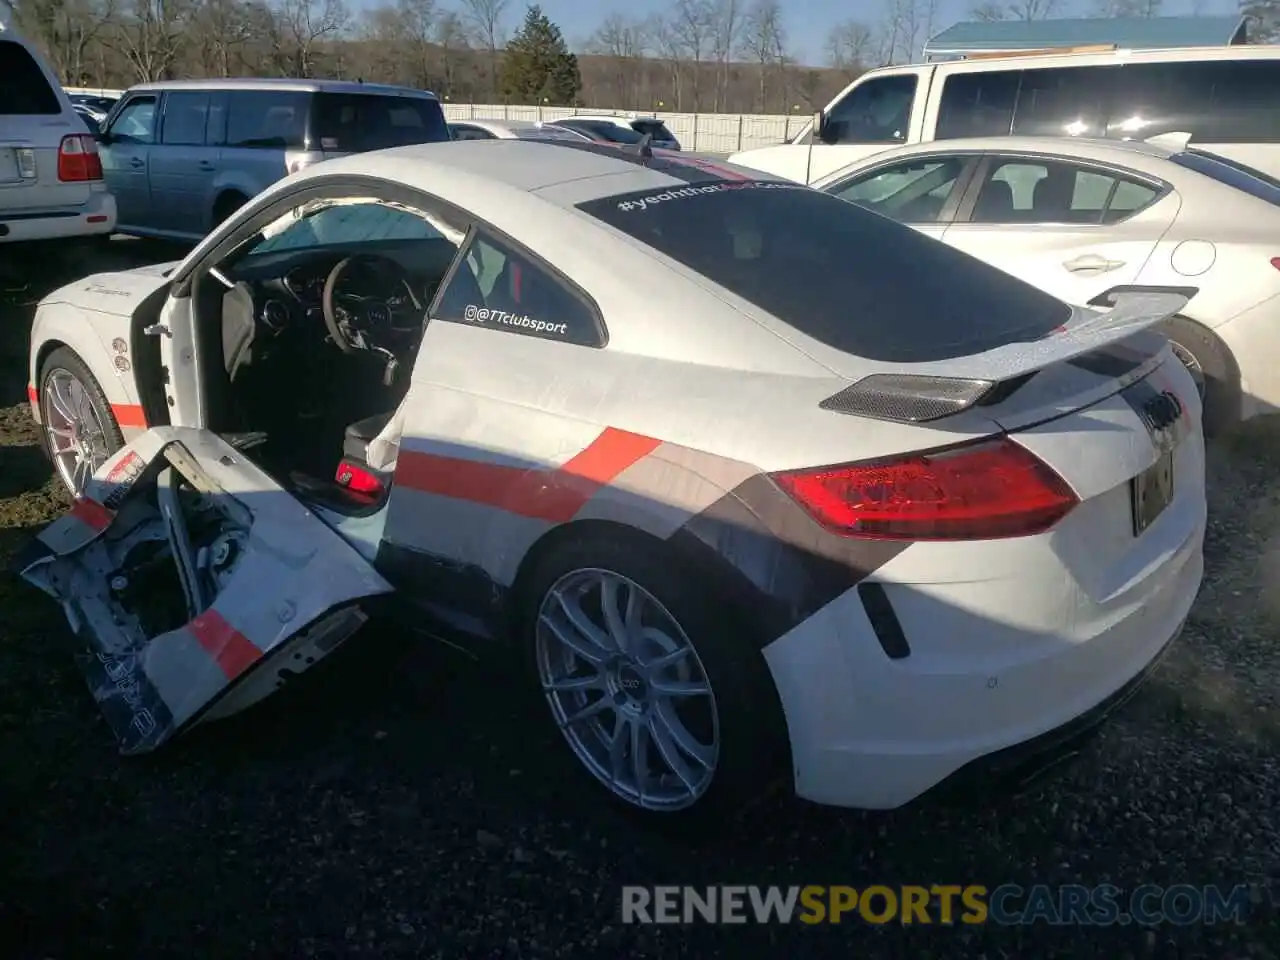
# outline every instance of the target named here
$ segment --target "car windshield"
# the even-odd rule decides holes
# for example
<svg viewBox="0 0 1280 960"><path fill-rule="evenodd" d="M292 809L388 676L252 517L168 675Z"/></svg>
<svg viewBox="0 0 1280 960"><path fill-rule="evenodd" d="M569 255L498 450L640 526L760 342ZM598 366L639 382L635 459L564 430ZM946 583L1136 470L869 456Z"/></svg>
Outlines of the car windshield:
<svg viewBox="0 0 1280 960"><path fill-rule="evenodd" d="M0 115L56 115L62 113L62 107L57 96L37 62L22 45L12 41L0 40Z"/></svg>
<svg viewBox="0 0 1280 960"><path fill-rule="evenodd" d="M421 143L447 141L452 139L440 104L435 99L392 95L317 93L314 98L311 117L311 139L322 151L361 152Z"/></svg>
<svg viewBox="0 0 1280 960"><path fill-rule="evenodd" d="M980 353L1013 342L1033 341L1046 337L1070 317L1069 306L1013 276L898 223L834 197L793 184L747 181L721 182L608 197L579 204L580 210L658 251L822 343L846 353L881 362L929 362Z"/></svg>
<svg viewBox="0 0 1280 960"><path fill-rule="evenodd" d="M1209 177L1219 182L1274 205L1280 206L1280 181L1263 172L1225 157L1194 150L1188 150L1169 157L1171 162Z"/></svg>

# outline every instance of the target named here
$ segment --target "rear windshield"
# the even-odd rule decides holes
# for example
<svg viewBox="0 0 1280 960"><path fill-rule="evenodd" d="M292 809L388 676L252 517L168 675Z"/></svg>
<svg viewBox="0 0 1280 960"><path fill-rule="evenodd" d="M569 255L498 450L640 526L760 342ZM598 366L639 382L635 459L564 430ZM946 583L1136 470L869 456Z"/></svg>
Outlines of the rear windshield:
<svg viewBox="0 0 1280 960"><path fill-rule="evenodd" d="M659 120L633 120L630 126L642 135L651 134L655 140L676 140L671 131Z"/></svg>
<svg viewBox="0 0 1280 960"><path fill-rule="evenodd" d="M62 111L62 105L39 65L24 46L11 41L0 40L0 115L59 115Z"/></svg>
<svg viewBox="0 0 1280 960"><path fill-rule="evenodd" d="M316 93L313 104L311 138L313 145L324 151L359 152L422 143L448 141L452 139L440 104L433 99L384 95Z"/></svg>
<svg viewBox="0 0 1280 960"><path fill-rule="evenodd" d="M942 360L982 352L1013 342L1043 339L1070 317L1070 307L1027 283L885 217L808 188L771 182L719 182L597 199L579 205L583 211L668 256L811 337L835 349L875 361L909 363Z"/></svg>
<svg viewBox="0 0 1280 960"><path fill-rule="evenodd" d="M1195 171L1271 204L1280 206L1280 181L1261 171L1227 158L1198 151L1189 150L1174 155L1169 158L1173 163Z"/></svg>
<svg viewBox="0 0 1280 960"><path fill-rule="evenodd" d="M607 122L587 121L579 121L577 126L602 139L617 143L639 143L643 138L641 134L630 128Z"/></svg>

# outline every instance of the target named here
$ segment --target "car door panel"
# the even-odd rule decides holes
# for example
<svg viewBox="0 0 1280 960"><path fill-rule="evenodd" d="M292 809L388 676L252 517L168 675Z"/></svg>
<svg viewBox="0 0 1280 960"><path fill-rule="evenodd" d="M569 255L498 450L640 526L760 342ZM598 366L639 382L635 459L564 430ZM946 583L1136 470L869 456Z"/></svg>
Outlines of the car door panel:
<svg viewBox="0 0 1280 960"><path fill-rule="evenodd" d="M196 723L237 712L267 696L324 657L359 628L367 616L360 602L391 592L391 587L353 548L228 442L204 430L163 426L148 431L105 463L67 514L46 528L15 562L18 573L61 603L82 648L76 658L125 755L151 751Z"/></svg>
<svg viewBox="0 0 1280 960"><path fill-rule="evenodd" d="M974 176L954 220L941 235L944 242L1019 277L1068 302L1083 305L1111 287L1136 283L1160 240L1175 221L1181 202L1175 192L1157 194L1152 202L1115 222L1066 222L1073 214L1043 214L1027 201L1039 183L1023 183L1016 175L1006 182L1010 208L1006 219L1018 222L977 222L1001 217L982 207L983 191L1001 164L1032 166L1042 158L990 156ZM1109 175L1113 172L1078 168L1085 177ZM1045 163L1070 166L1051 159Z"/></svg>
<svg viewBox="0 0 1280 960"><path fill-rule="evenodd" d="M107 187L116 198L118 222L121 226L154 227L150 220L152 209L149 174L149 167L156 123L156 98L152 96L132 98L115 111L107 128L108 141L100 146L100 155ZM152 110L149 123L138 119L148 104Z"/></svg>

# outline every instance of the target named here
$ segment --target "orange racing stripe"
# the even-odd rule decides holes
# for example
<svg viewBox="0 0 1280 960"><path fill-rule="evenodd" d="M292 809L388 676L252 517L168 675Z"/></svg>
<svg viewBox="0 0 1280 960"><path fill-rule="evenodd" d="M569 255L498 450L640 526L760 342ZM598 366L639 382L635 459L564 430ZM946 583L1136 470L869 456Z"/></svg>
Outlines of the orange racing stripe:
<svg viewBox="0 0 1280 960"><path fill-rule="evenodd" d="M653 451L662 441L614 428L606 428L589 446L557 469L541 470L405 450L400 450L394 483L405 488L490 506L522 516L558 523L570 521L594 494L633 464Z"/></svg>

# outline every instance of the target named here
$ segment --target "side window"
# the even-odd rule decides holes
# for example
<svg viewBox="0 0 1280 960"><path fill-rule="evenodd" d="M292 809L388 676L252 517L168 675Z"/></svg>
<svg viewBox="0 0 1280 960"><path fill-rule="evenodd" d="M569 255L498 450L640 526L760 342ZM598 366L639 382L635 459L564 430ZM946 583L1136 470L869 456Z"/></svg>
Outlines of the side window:
<svg viewBox="0 0 1280 960"><path fill-rule="evenodd" d="M228 94L224 92L211 94L208 108L204 141L206 145L224 145L227 122L227 112Z"/></svg>
<svg viewBox="0 0 1280 960"><path fill-rule="evenodd" d="M351 201L322 200L296 208L264 229L264 237L249 251L249 255L335 245L355 245L366 242L441 239L442 233L420 215L403 208L390 206L370 198Z"/></svg>
<svg viewBox="0 0 1280 960"><path fill-rule="evenodd" d="M164 102L161 142L168 145L200 145L204 144L211 95L201 92L171 92L166 95Z"/></svg>
<svg viewBox="0 0 1280 960"><path fill-rule="evenodd" d="M119 141L143 144L153 143L156 111L156 99L152 96L133 98L123 106L114 118L108 132L112 138Z"/></svg>
<svg viewBox="0 0 1280 960"><path fill-rule="evenodd" d="M481 326L507 333L521 334L587 346L602 346L602 333L593 310L542 267L529 261L496 239L477 233L449 284L442 294L435 314L439 319Z"/></svg>
<svg viewBox="0 0 1280 960"><path fill-rule="evenodd" d="M1044 69L1026 69L1023 74L1011 131L1012 135L1091 137L1102 137L1106 128L1110 98L1116 86L1118 66L1094 66Z"/></svg>
<svg viewBox="0 0 1280 960"><path fill-rule="evenodd" d="M1275 105L1280 95L1280 61L1263 60L1255 61L1190 61L1126 65L1122 70L1107 135L1119 139L1143 139L1169 132L1189 132L1199 142L1274 142L1280 139L1280 120Z"/></svg>
<svg viewBox="0 0 1280 960"><path fill-rule="evenodd" d="M847 181L829 192L845 200L904 223L937 222L945 205L954 192L966 162L964 157L932 157L914 160L879 169Z"/></svg>
<svg viewBox="0 0 1280 960"><path fill-rule="evenodd" d="M1023 71L977 71L950 75L944 81L935 132L935 140L969 137L1005 136L1010 134Z"/></svg>
<svg viewBox="0 0 1280 960"><path fill-rule="evenodd" d="M854 143L902 143L906 141L918 80L915 73L874 78L856 86L831 110L828 116L829 131L828 142L837 144Z"/></svg>
<svg viewBox="0 0 1280 960"><path fill-rule="evenodd" d="M305 144L307 117L310 95L302 92L250 91L232 91L228 98L228 112L226 130L226 146L254 148L300 148Z"/></svg>
<svg viewBox="0 0 1280 960"><path fill-rule="evenodd" d="M1118 222L1144 208L1156 199L1158 191L1150 185L1126 179L1110 172L1059 162L1029 159L1003 160L995 158L981 189L970 221L974 223L1003 224L1093 224Z"/></svg>
<svg viewBox="0 0 1280 960"><path fill-rule="evenodd" d="M462 141L473 140L493 139L492 134L479 128L465 125L455 125L452 129L454 140Z"/></svg>

